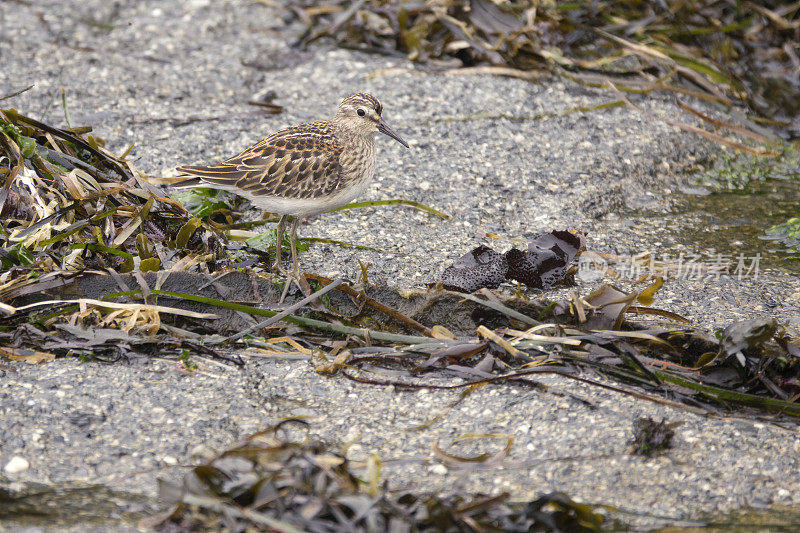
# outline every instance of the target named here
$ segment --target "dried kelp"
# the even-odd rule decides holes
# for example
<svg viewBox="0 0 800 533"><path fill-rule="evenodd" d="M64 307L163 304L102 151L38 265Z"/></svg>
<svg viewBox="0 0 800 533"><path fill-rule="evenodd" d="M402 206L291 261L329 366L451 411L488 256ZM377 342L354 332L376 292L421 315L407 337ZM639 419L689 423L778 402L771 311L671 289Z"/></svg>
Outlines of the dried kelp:
<svg viewBox="0 0 800 533"><path fill-rule="evenodd" d="M283 432L288 426L305 424L298 420L289 420L248 438L202 465L194 467L184 478L182 486L161 481L160 498L174 504L173 509L142 524L163 531L189 531L213 529L244 530L251 528L293 532L382 531L500 531L524 532L546 530L590 532L601 530L605 520L592 506L575 502L562 493L551 493L531 502L513 502L506 493L494 496L477 495L442 498L430 494L408 493L398 496L391 495L379 481L379 459L373 456L368 462L365 475L358 475L345 457L323 444L288 438Z"/></svg>
<svg viewBox="0 0 800 533"><path fill-rule="evenodd" d="M748 406L800 416L796 376L800 366L800 349L774 321L748 321L730 326L715 339L687 329L664 327L637 329L623 319L628 312L640 313L647 308L631 306L637 299L638 293L626 293L612 286L603 286L584 299L577 296L545 306L535 319L520 320L520 312L492 299L497 297L484 289L489 298L484 300L473 295L462 294L468 301L483 304L495 317L489 329L486 313L470 313L477 335L436 342L427 341L386 352L382 350L353 353L346 360L349 368L340 370L347 377L362 382L406 388L464 388L475 384L526 380L538 373L553 373L587 382L582 371L589 370L604 374L627 386L610 388L635 396L673 405L677 401L692 409L701 404L712 413L731 405ZM463 379L464 383L453 385L432 385L423 378L431 373ZM380 378L382 367L392 371ZM644 396L629 386L648 391ZM605 386L589 378L590 383ZM528 329L517 329L521 323Z"/></svg>
<svg viewBox="0 0 800 533"><path fill-rule="evenodd" d="M800 10L796 2L776 0L743 6L725 1L691 3L675 0L660 2L538 2L531 0L500 2L481 0L351 2L347 0L332 0L322 9L314 3L297 0L287 3L286 11L307 26L300 42L307 44L323 37L331 37L342 46L369 51L401 54L434 68L454 69L459 72L490 72L523 78L535 78L536 71L549 70L590 85L603 86L609 79L629 91L642 93L664 90L727 105L743 101L784 135L797 136L800 132L800 108L796 96L800 90L797 46ZM739 129L751 132L765 131L752 121Z"/></svg>
<svg viewBox="0 0 800 533"><path fill-rule="evenodd" d="M7 315L0 330L3 357L31 362L48 360L61 355L73 355L103 361L160 353L179 354L188 349L196 351L198 345L191 340L166 335L154 336L162 330L162 316L206 319L214 315L158 305L149 292L138 302L81 298L56 299L49 295L94 272L105 272L119 280L120 273L161 271L164 275L202 262L213 271L216 262L229 259L214 231L153 185L128 161L105 150L103 140L88 134L92 128L57 129L10 109L0 111L0 165L0 179L5 178L0 195L3 216L0 225L0 314ZM226 359L223 355L202 348L206 355Z"/></svg>
<svg viewBox="0 0 800 533"><path fill-rule="evenodd" d="M17 293L18 284L51 272L76 273L86 269L111 269L121 272L156 270L173 266L199 256L222 257L222 248L214 233L203 227L178 203L163 196L160 190L149 185L143 176L129 162L106 151L100 139L49 126L9 109L0 111L0 157L10 162L4 188L2 230L0 241L3 251L4 267L0 273L0 301L9 302Z"/></svg>

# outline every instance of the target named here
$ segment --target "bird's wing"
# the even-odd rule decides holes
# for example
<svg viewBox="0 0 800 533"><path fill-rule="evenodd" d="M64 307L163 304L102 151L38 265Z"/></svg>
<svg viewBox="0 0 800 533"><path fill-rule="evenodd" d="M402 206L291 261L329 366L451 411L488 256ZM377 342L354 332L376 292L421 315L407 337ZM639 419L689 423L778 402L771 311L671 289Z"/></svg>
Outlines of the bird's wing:
<svg viewBox="0 0 800 533"><path fill-rule="evenodd" d="M341 169L339 160L343 147L334 134L333 125L329 122L317 122L300 125L277 132L235 156L219 163L206 166L180 166L178 171L198 178L212 187L245 192L253 196L276 196L290 198L313 198L326 195L336 189L339 184Z"/></svg>

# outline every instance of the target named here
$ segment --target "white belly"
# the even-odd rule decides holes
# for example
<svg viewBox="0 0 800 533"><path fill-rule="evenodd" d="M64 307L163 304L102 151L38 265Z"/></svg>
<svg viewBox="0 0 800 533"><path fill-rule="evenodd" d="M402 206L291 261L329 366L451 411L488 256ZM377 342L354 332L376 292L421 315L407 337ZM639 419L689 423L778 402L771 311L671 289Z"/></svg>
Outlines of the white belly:
<svg viewBox="0 0 800 533"><path fill-rule="evenodd" d="M257 207L265 211L282 215L288 215L302 217L319 214L352 202L364 192L372 179L364 179L345 189L337 191L334 195L315 198L307 198L303 199L266 196L253 196L237 190L232 191L247 198Z"/></svg>

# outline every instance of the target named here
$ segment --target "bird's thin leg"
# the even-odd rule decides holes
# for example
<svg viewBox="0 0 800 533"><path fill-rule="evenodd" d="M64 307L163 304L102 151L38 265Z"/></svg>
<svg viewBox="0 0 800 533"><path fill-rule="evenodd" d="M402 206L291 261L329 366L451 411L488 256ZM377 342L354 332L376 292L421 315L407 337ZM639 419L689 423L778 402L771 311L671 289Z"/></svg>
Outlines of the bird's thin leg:
<svg viewBox="0 0 800 533"><path fill-rule="evenodd" d="M296 243L297 239L297 232L300 220L300 217L294 217L290 229L290 242L293 265L293 274L296 280L300 279L299 263L298 263Z"/></svg>
<svg viewBox="0 0 800 533"><path fill-rule="evenodd" d="M290 226L290 233L289 237L292 255L293 269L291 273L287 273L287 277L279 303L283 302L288 292L289 288L292 283L296 284L304 295L308 296L312 293L310 287L307 281L300 273L296 247L297 237L297 232L300 221L299 217L294 217Z"/></svg>
<svg viewBox="0 0 800 533"><path fill-rule="evenodd" d="M288 215L282 215L279 220L276 232L276 245L275 262L272 267L274 272L285 274L285 270L281 267L281 253L282 243L286 222Z"/></svg>

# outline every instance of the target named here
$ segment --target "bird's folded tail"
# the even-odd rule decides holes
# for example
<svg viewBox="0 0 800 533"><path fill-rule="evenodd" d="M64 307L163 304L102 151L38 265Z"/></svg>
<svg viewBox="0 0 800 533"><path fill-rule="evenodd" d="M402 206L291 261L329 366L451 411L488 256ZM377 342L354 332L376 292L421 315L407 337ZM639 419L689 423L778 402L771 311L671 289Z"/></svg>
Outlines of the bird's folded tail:
<svg viewBox="0 0 800 533"><path fill-rule="evenodd" d="M181 181L175 182L169 185L172 187L179 188L196 187L201 186L205 183L198 177L192 177Z"/></svg>
<svg viewBox="0 0 800 533"><path fill-rule="evenodd" d="M246 172L239 169L234 165L223 163L219 164L206 166L181 166L176 168L177 171L194 177L185 181L178 182L177 186L183 187L202 186L202 185L223 188L232 187L236 185L237 181L246 176Z"/></svg>

